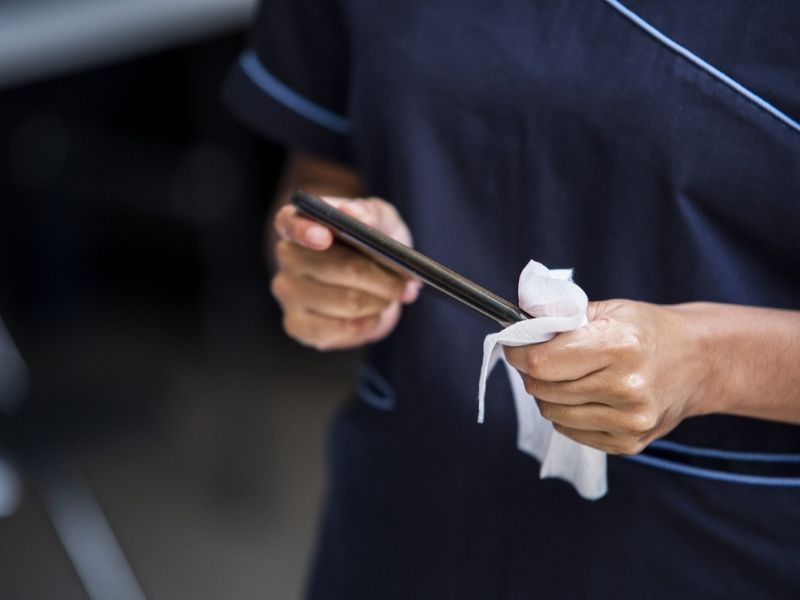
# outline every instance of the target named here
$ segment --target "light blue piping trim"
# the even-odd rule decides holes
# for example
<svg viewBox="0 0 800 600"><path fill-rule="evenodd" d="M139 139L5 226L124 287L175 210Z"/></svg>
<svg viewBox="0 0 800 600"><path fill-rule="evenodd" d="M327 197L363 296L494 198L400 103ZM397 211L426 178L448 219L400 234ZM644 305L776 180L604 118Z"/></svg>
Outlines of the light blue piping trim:
<svg viewBox="0 0 800 600"><path fill-rule="evenodd" d="M786 454L758 452L729 451L720 449L692 446L666 440L658 440L651 443L648 447L694 456L739 461L754 462L777 463L800 463L800 454Z"/></svg>
<svg viewBox="0 0 800 600"><path fill-rule="evenodd" d="M379 372L370 365L364 365L361 369L359 381L356 387L355 395L374 408L384 411L390 411L394 409L396 404L396 396L392 387L383 377Z"/></svg>
<svg viewBox="0 0 800 600"><path fill-rule="evenodd" d="M800 124L774 106L696 55L661 32L616 0L603 0L608 4L657 40L710 74L772 115L796 131L800 133Z"/></svg>
<svg viewBox="0 0 800 600"><path fill-rule="evenodd" d="M770 487L777 487L800 488L800 478L788 477L773 477L739 474L715 470L677 463L656 457L641 454L632 456L625 456L624 459L650 466L682 474L706 479L731 483Z"/></svg>
<svg viewBox="0 0 800 600"><path fill-rule="evenodd" d="M263 91L282 104L311 121L321 126L340 134L347 134L351 128L350 120L331 111L305 98L281 82L266 69L252 49L241 54L239 61L241 67L247 76Z"/></svg>

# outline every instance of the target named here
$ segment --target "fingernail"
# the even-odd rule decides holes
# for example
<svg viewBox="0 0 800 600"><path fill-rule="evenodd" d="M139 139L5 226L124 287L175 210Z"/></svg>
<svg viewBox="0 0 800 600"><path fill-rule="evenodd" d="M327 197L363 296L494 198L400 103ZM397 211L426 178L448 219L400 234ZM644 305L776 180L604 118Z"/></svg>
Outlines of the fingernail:
<svg viewBox="0 0 800 600"><path fill-rule="evenodd" d="M414 301L418 298L420 290L422 286L421 282L414 280L410 280L406 282L406 284L402 296L402 301L405 303L410 303Z"/></svg>
<svg viewBox="0 0 800 600"><path fill-rule="evenodd" d="M310 226L306 231L305 237L307 242L314 245L319 246L325 244L327 241L327 231L325 228L318 226Z"/></svg>

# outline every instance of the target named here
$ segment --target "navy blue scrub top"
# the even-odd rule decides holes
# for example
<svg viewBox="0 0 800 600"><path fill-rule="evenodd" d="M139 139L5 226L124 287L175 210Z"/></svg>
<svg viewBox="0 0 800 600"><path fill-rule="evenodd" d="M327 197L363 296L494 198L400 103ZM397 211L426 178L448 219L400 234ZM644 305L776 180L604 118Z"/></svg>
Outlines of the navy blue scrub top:
<svg viewBox="0 0 800 600"><path fill-rule="evenodd" d="M226 94L235 111L264 134L294 147L354 165L370 191L397 204L422 251L513 300L519 272L531 257L551 267L574 267L576 279L592 299L627 298L659 303L705 301L800 309L800 3L792 1L613 0L456 0L384 2L357 0L270 0L261 8L252 41L227 82ZM800 427L721 415L690 419L635 458L609 457L609 495L595 503L582 500L567 483L538 479L538 463L515 448L515 409L503 374L491 378L485 426L476 425L476 392L483 337L494 329L492 323L430 294L423 294L388 340L374 347L353 400L334 420L330 438L330 486L308 595L312 598L775 598L800 598Z"/></svg>

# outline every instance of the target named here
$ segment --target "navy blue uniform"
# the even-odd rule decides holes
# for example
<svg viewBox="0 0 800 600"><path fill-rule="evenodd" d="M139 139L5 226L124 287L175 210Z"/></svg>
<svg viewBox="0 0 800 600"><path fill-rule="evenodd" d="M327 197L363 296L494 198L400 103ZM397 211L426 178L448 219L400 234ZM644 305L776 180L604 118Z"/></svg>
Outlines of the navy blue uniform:
<svg viewBox="0 0 800 600"><path fill-rule="evenodd" d="M228 81L227 95L237 111L264 134L299 148L352 164L364 176L369 192L395 202L423 252L512 299L519 272L531 257L551 267L574 267L576 279L592 300L618 297L661 303L705 301L800 309L800 3L791 1L595 0L458 0L383 2L356 0L270 0L261 9L252 43ZM609 495L596 502L583 501L567 483L539 479L536 461L516 449L514 406L503 374L491 379L485 426L476 425L476 390L483 340L492 323L424 293L387 341L375 347L354 400L335 418L330 439L330 485L309 596L316 599L403 598L800 598L800 427L721 415L690 419L637 457L609 459Z"/></svg>

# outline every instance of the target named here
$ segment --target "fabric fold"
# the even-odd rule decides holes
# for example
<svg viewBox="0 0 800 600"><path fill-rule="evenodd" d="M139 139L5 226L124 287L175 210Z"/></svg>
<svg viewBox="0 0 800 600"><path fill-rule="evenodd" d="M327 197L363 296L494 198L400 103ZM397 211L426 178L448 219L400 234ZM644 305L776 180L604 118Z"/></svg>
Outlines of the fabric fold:
<svg viewBox="0 0 800 600"><path fill-rule="evenodd" d="M518 422L517 446L522 451L536 458L540 463L540 478L553 477L569 481L579 494L586 499L598 499L607 492L606 456L604 452L578 443L555 431L551 423L541 416L534 398L525 390L522 376L505 361L503 346L519 346L547 342L559 333L575 330L587 323L588 298L582 289L572 281L572 270L551 270L537 262L531 260L519 276L519 306L535 318L513 324L499 332L486 336L479 385L478 421L482 423L485 417L485 395L488 376L500 360L505 364L515 403Z"/></svg>

